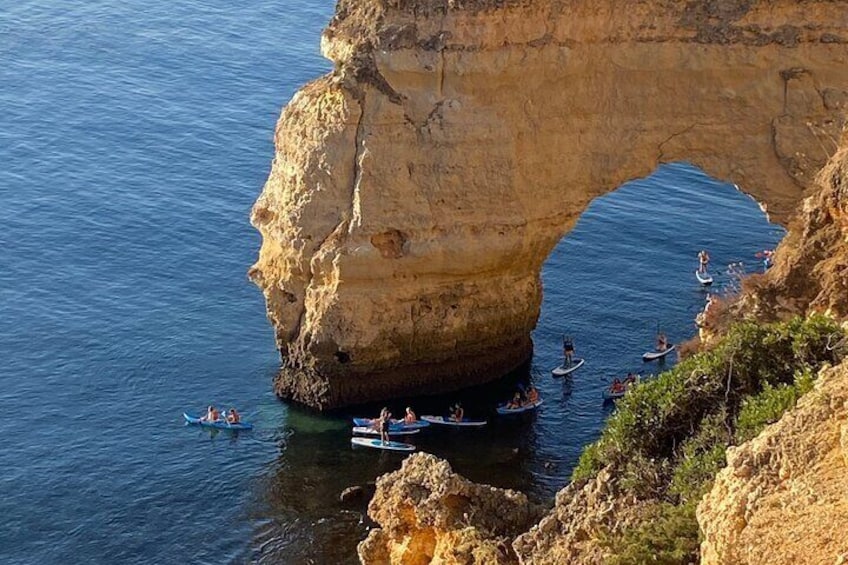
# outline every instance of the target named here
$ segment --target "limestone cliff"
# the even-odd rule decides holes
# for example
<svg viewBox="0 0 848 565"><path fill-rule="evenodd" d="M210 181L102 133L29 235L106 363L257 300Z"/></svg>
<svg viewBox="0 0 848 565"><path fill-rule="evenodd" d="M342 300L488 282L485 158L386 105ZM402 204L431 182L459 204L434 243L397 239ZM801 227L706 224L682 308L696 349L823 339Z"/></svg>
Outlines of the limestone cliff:
<svg viewBox="0 0 848 565"><path fill-rule="evenodd" d="M843 138L839 149L818 175L813 194L805 200L777 254L775 265L763 277L755 277L746 285L747 291L740 305L743 310L761 319L769 319L816 310L829 310L837 316L848 317L848 133Z"/></svg>
<svg viewBox="0 0 848 565"><path fill-rule="evenodd" d="M544 260L592 199L654 169L659 162L687 159L715 176L738 183L782 222L791 216L812 176L828 156L847 99L848 10L844 1L733 0L341 0L322 41L323 53L337 65L332 73L304 87L289 103L278 122L272 172L252 211L252 223L262 234L263 244L250 276L263 291L285 364L275 385L279 394L319 407L470 385L499 376L527 360L541 299L540 269Z"/></svg>
<svg viewBox="0 0 848 565"><path fill-rule="evenodd" d="M698 518L704 537L701 554L702 564L751 565L813 564L832 565L848 561L848 539L844 533L848 522L848 362L821 375L814 390L801 399L798 406L752 441L728 452L728 465L718 475L711 491L698 506Z"/></svg>

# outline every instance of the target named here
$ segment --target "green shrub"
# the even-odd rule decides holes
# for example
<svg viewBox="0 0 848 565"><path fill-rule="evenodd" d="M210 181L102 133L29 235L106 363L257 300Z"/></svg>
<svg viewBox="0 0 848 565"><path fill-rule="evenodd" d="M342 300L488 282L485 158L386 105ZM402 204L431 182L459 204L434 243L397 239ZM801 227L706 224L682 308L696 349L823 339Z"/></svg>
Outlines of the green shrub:
<svg viewBox="0 0 848 565"><path fill-rule="evenodd" d="M737 443L742 443L756 437L766 425L776 422L786 411L794 407L798 399L812 388L814 377L809 368L800 372L792 384L784 384L774 387L767 383L759 394L747 397L743 401L737 418L735 438Z"/></svg>
<svg viewBox="0 0 848 565"><path fill-rule="evenodd" d="M614 563L681 563L697 557L698 529L694 509L725 462L726 446L753 438L767 424L775 421L812 387L814 376L825 363L837 364L837 353L827 348L828 340L844 335L834 320L821 315L768 325L749 322L736 323L713 349L692 356L656 378L635 387L618 401L616 412L609 418L600 438L585 449L571 477L576 481L590 479L604 466L609 466L620 488L642 500L652 502L650 515L641 526L605 541L615 555Z"/></svg>
<svg viewBox="0 0 848 565"><path fill-rule="evenodd" d="M666 503L657 504L647 511L643 521L638 525L625 531L622 535L605 540L604 545L614 553L607 562L616 565L642 565L649 563L672 565L697 562L699 554L698 526L695 514L696 502L692 502L685 504L677 505Z"/></svg>

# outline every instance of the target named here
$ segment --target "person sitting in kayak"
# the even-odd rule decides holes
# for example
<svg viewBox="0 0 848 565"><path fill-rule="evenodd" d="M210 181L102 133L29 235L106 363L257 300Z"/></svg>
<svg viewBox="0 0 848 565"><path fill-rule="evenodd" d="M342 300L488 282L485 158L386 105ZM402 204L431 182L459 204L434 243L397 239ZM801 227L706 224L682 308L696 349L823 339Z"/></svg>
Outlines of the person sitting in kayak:
<svg viewBox="0 0 848 565"><path fill-rule="evenodd" d="M509 409L517 409L521 407L522 403L521 397L521 393L517 391L514 395L512 399L507 403L506 408Z"/></svg>
<svg viewBox="0 0 848 565"><path fill-rule="evenodd" d="M659 332L657 336L657 343L656 348L658 352L664 352L668 347L668 343L667 338L663 332Z"/></svg>
<svg viewBox="0 0 848 565"><path fill-rule="evenodd" d="M380 416L378 420L381 439L383 444L389 442L389 428L390 424L391 414L387 407L384 407L381 411Z"/></svg>
<svg viewBox="0 0 848 565"><path fill-rule="evenodd" d="M571 366L574 353L574 346L572 338L567 336L563 336L563 353L566 366Z"/></svg>
<svg viewBox="0 0 848 565"><path fill-rule="evenodd" d="M414 424L418 420L417 416L411 407L407 407L403 421L404 423L409 424Z"/></svg>
<svg viewBox="0 0 848 565"><path fill-rule="evenodd" d="M625 389L625 385L617 378L616 377L610 387L610 391L613 393L619 393L624 391Z"/></svg>
<svg viewBox="0 0 848 565"><path fill-rule="evenodd" d="M453 407L450 417L451 420L457 422L462 422L464 418L464 411L459 402Z"/></svg>
<svg viewBox="0 0 848 565"><path fill-rule="evenodd" d="M526 404L533 404L539 400L539 395L537 390L534 386L530 385L529 389L527 391L526 395L527 397Z"/></svg>
<svg viewBox="0 0 848 565"><path fill-rule="evenodd" d="M629 373L622 384L626 387L636 382L636 377L633 373Z"/></svg>
<svg viewBox="0 0 848 565"><path fill-rule="evenodd" d="M213 405L209 405L207 410L207 414L201 418L201 422L217 422L220 418L220 413Z"/></svg>
<svg viewBox="0 0 848 565"><path fill-rule="evenodd" d="M706 250L701 250L698 255L699 263L699 267L698 272L704 274L708 273L708 266L710 259L709 255Z"/></svg>
<svg viewBox="0 0 848 565"><path fill-rule="evenodd" d="M227 415L226 419L228 424L240 424L240 415L235 408L230 408Z"/></svg>

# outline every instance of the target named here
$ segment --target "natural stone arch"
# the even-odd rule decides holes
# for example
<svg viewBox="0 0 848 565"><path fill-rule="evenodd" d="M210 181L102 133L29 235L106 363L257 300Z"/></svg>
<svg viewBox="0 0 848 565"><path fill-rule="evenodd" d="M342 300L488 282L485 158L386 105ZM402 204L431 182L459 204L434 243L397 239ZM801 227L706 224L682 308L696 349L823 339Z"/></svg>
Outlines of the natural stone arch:
<svg viewBox="0 0 848 565"><path fill-rule="evenodd" d="M804 188L835 146L846 98L847 2L818 1L635 2L480 0L475 1L343 0L323 39L324 54L336 62L336 71L301 89L286 108L277 126L275 160L267 183L254 208L252 219L264 242L250 276L263 290L285 363L276 384L279 394L321 407L457 388L495 378L525 362L541 304L541 264L592 199L653 170L659 163L686 159L718 178L734 182L762 203L773 219L786 223L801 199Z"/></svg>

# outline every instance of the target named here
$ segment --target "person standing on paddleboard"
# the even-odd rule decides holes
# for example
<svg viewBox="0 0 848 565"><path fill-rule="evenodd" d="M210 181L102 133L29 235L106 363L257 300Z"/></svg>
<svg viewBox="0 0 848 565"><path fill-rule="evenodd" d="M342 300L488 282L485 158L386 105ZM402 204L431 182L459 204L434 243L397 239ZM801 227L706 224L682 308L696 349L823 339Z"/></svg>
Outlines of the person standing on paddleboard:
<svg viewBox="0 0 848 565"><path fill-rule="evenodd" d="M567 366L571 366L574 353L574 346L572 338L568 336L563 336L563 352L565 364Z"/></svg>
<svg viewBox="0 0 848 565"><path fill-rule="evenodd" d="M379 426L381 441L384 445L389 442L389 430L391 414L386 406L381 411L379 421Z"/></svg>
<svg viewBox="0 0 848 565"><path fill-rule="evenodd" d="M710 257L706 250L702 250L698 253L699 265L699 273L706 274L708 271L708 266L710 259Z"/></svg>

